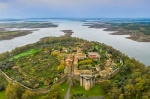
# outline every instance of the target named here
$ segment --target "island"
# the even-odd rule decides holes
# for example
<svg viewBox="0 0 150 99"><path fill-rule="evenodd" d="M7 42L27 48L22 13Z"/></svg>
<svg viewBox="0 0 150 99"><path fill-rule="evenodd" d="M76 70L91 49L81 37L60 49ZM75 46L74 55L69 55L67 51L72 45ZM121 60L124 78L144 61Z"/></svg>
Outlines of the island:
<svg viewBox="0 0 150 99"><path fill-rule="evenodd" d="M0 54L0 96L5 97L8 99L12 98L25 99L86 99L90 99L94 98L99 99L131 99L135 98L140 99L148 99L150 91L150 67L143 64L133 58L130 58L122 53L109 46L102 43L97 42L93 41L89 41L79 38L68 36L63 36L59 37L47 37L43 38L39 41L33 44L29 44L25 46L19 47L11 51Z"/></svg>
<svg viewBox="0 0 150 99"><path fill-rule="evenodd" d="M64 32L65 36L72 36L73 33L75 33L71 30L62 30L60 31Z"/></svg>

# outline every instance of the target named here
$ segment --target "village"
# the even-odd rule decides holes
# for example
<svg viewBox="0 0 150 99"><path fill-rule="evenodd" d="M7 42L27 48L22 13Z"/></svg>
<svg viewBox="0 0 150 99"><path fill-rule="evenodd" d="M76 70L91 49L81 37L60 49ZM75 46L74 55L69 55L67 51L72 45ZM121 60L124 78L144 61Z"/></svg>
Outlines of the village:
<svg viewBox="0 0 150 99"><path fill-rule="evenodd" d="M112 55L106 51L99 48L99 47L97 44L95 47L91 46L88 43L84 44L84 43L79 46L74 48L63 48L60 52L59 50L55 50L51 53L56 53L56 52L62 56L63 56L62 60L61 61L65 62L64 73L65 74L67 74L73 76L76 80L80 81L80 86L81 86L86 89L84 90L90 90L93 86L94 88L95 83L101 82L101 80L105 79L109 79L119 72L123 64L122 60L120 58L119 61L114 62L116 61L113 58L112 60ZM88 50L92 50L93 49L96 51L89 51L88 53ZM102 60L100 59L104 57L107 58L104 60L103 58ZM100 55L104 54L103 57ZM105 63L102 63L103 62Z"/></svg>
<svg viewBox="0 0 150 99"><path fill-rule="evenodd" d="M102 86L101 82L108 80L112 78L122 69L123 63L122 59L119 56L119 52L114 50L110 47L106 47L106 46L100 43L96 42L90 42L80 39L76 38L64 37L60 37L60 38L45 38L42 42L41 40L41 45L37 44L32 47L28 50L22 52L13 56L14 57L10 57L6 63L4 62L1 66L1 74L8 82L13 83L17 83L17 82L24 88L36 94L43 94L49 92L53 86L57 84L62 87L62 95L64 95L65 99L76 99L77 97L81 97L98 96L100 95L99 91L103 88L100 86ZM91 94L94 93L98 92L94 95ZM44 41L44 47L42 44ZM90 96L88 93L86 92L90 92ZM48 42L46 42L47 39L48 39ZM52 39L52 40L49 44L49 42ZM101 95L103 95L102 91ZM99 99L101 98L96 98Z"/></svg>

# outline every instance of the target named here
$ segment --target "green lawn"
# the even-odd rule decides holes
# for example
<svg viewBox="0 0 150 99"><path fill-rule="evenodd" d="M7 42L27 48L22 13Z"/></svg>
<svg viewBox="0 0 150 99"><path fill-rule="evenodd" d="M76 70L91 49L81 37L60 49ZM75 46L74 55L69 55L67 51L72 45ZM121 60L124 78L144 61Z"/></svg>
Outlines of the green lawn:
<svg viewBox="0 0 150 99"><path fill-rule="evenodd" d="M36 53L37 52L39 51L35 49L31 49L31 50L26 51L22 53L16 55L9 59L10 61L14 59L17 59L24 56Z"/></svg>
<svg viewBox="0 0 150 99"><path fill-rule="evenodd" d="M83 88L79 85L79 82L77 82L76 85L71 88L71 96L84 97L91 97L100 96L104 96L108 99L108 95L107 97L106 93L104 93L102 86L100 84L96 84L95 87L94 87L90 90L88 90L88 91Z"/></svg>
<svg viewBox="0 0 150 99"><path fill-rule="evenodd" d="M6 99L5 92L6 91L2 91L1 93L0 91L0 99Z"/></svg>
<svg viewBox="0 0 150 99"><path fill-rule="evenodd" d="M63 82L60 86L62 89L62 95L64 96L66 93L68 89L68 84L66 80L65 82Z"/></svg>

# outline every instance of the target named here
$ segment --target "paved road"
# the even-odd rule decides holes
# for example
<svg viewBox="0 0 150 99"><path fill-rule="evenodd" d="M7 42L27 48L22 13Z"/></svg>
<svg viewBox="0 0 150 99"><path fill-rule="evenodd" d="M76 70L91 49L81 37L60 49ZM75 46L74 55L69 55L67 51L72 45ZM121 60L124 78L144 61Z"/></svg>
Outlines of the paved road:
<svg viewBox="0 0 150 99"><path fill-rule="evenodd" d="M71 87L71 83L70 81L68 89L64 98L65 99L70 99L70 91Z"/></svg>
<svg viewBox="0 0 150 99"><path fill-rule="evenodd" d="M71 67L70 77L67 78L70 78L69 86L65 96L64 99L70 99L70 91L72 84L72 80L74 73L73 74L74 64L73 66L74 61L74 57L73 55L73 59Z"/></svg>

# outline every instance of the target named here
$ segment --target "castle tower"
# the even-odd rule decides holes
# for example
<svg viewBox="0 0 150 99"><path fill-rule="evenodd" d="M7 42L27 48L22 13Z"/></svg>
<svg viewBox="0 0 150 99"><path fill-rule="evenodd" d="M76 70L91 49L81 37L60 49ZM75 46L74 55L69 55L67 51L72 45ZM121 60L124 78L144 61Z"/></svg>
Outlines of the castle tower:
<svg viewBox="0 0 150 99"><path fill-rule="evenodd" d="M81 85L84 89L85 87L85 90L89 90L93 87L95 86L95 74L93 73L89 74L81 73L80 76L80 87Z"/></svg>

